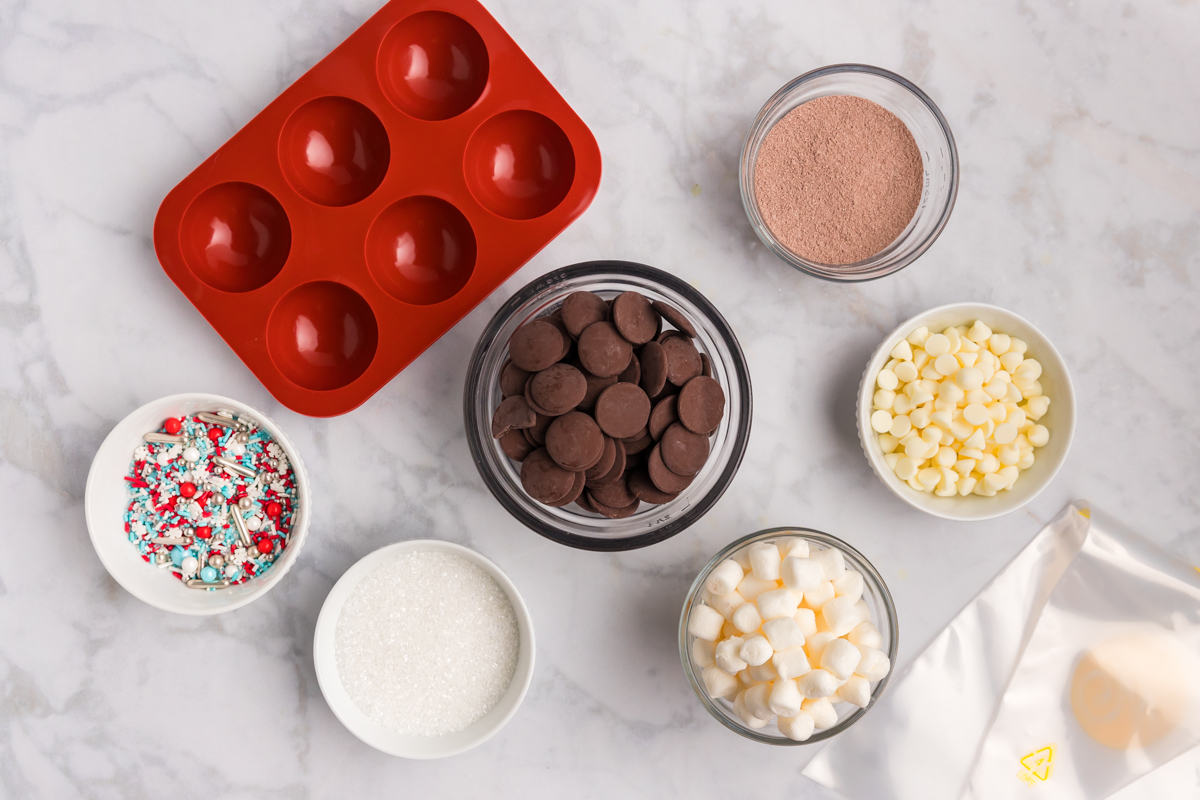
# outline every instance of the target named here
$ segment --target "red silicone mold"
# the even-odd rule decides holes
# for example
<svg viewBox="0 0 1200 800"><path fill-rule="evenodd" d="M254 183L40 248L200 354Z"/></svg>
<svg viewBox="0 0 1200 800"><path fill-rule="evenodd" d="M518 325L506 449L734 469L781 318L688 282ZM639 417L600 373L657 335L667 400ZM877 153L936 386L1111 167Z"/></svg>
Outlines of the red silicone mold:
<svg viewBox="0 0 1200 800"><path fill-rule="evenodd" d="M154 228L155 249L166 273L277 399L294 411L314 416L333 416L357 408L588 208L600 181L601 157L591 132L489 13L474 0L393 0L283 93L170 192L159 209Z"/></svg>

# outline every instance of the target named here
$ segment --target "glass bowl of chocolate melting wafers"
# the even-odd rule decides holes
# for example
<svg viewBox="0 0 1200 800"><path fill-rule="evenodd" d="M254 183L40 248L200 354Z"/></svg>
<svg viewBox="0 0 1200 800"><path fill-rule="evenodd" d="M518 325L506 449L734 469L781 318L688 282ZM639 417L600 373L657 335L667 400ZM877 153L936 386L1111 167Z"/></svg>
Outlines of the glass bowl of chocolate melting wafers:
<svg viewBox="0 0 1200 800"><path fill-rule="evenodd" d="M718 501L736 473L746 449L752 417L752 391L747 363L732 329L710 301L689 284L659 269L631 262L595 260L558 269L525 286L499 309L480 337L469 366L464 395L464 411L468 442L480 475L498 501L525 526L557 542L582 549L613 551L644 547L675 535L697 521Z"/></svg>

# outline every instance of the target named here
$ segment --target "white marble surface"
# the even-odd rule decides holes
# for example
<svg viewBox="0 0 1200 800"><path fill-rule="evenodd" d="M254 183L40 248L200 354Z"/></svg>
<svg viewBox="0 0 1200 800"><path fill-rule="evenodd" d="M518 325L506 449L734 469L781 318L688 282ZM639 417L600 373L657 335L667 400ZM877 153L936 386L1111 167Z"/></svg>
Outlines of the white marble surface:
<svg viewBox="0 0 1200 800"><path fill-rule="evenodd" d="M281 409L162 273L151 247L151 222L165 192L374 11L380 0L7 0L0 4L0 645L0 796L234 798L432 796L612 797L743 796L748 771L761 775L763 797L832 797L798 773L810 751L762 748L729 733L706 715L683 678L675 647L676 618L687 584L710 554L733 537L767 525L808 525L852 540L888 578L901 615L903 664L1070 498L1084 497L1200 564L1200 446L1198 329L1200 325L1200 7L1194 0L1055 2L664 0L657 2L490 0L486 4L594 130L605 158L605 180L589 212L364 407L339 419L310 420ZM551 267L600 256L644 261L684 275L714 299L738 332L755 376L755 429L743 468L722 502L689 532L647 550L614 556L572 551L539 538L506 517L484 488L468 456L459 408L464 366L477 334L503 298ZM139 603L110 580L89 546L81 506L89 460L109 427L141 402L186 389L230 394L270 412L301 447L316 488L312 535L297 568L264 600L210 620L169 616ZM465 542L496 560L520 586L538 625L538 667L526 704L500 736L471 753L439 763L403 762L370 750L341 727L319 695L311 660L312 627L327 589L352 562L385 543L419 535ZM996 303L1034 320L1058 345L1073 369L1081 410L1074 449L1060 477L1029 509L989 523L953 524L921 515L890 495L869 470L855 440L851 401L866 355L898 320L932 305L972 298ZM904 273L869 285L836 286L800 275L770 257L748 229L736 190L736 158L746 126L771 91L805 70L842 60L874 63L913 78L940 104L957 138L963 173L956 211L938 244ZM1127 798L1196 796L1200 758L1186 756L1125 793Z"/></svg>

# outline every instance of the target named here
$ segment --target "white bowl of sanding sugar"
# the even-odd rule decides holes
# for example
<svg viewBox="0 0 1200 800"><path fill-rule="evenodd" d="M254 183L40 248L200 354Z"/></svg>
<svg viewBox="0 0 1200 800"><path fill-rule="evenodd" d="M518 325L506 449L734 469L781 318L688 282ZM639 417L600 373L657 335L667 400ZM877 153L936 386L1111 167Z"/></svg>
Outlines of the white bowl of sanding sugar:
<svg viewBox="0 0 1200 800"><path fill-rule="evenodd" d="M526 695L534 670L535 642L531 616L515 585L495 563L467 547L439 540L416 539L385 546L357 561L334 585L322 606L314 636L314 666L322 693L337 718L359 739L382 752L409 759L434 759L455 755L476 747L497 733L513 716Z"/></svg>

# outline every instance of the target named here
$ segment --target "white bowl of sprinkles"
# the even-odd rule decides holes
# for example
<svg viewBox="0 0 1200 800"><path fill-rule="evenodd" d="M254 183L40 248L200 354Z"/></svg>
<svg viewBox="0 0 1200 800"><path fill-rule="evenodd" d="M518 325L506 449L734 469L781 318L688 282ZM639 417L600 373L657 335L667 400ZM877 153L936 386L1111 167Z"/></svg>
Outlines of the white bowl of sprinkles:
<svg viewBox="0 0 1200 800"><path fill-rule="evenodd" d="M213 394L189 393L165 397L138 408L116 425L102 444L92 462L85 493L85 516L93 548L112 577L135 597L159 609L187 615L211 615L239 608L262 596L282 579L298 558L308 531L311 516L309 480L297 450L279 427L262 413L236 400ZM220 411L266 432L282 450L295 481L296 505L287 544L262 574L228 586L223 579L210 588L194 588L165 570L145 561L125 530L125 514L131 500L126 478L135 450L144 443L146 434L160 430L166 419L190 417L200 413L215 414Z"/></svg>
<svg viewBox="0 0 1200 800"><path fill-rule="evenodd" d="M531 683L535 658L535 642L531 616L515 585L495 563L467 547L439 540L415 539L386 546L368 554L348 569L332 588L321 609L314 635L314 663L319 686L334 715L359 739L384 753L410 759L435 759L455 755L480 745L498 732L517 711Z"/></svg>

